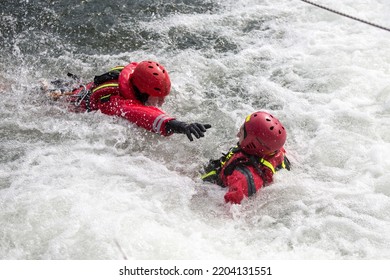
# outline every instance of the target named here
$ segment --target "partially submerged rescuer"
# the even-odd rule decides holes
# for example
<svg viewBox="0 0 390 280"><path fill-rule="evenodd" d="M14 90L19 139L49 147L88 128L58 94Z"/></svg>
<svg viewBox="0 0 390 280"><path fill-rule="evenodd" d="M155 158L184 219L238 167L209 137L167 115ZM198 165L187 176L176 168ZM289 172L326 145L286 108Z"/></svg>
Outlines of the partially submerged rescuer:
<svg viewBox="0 0 390 280"><path fill-rule="evenodd" d="M263 187L273 182L273 176L277 170L282 168L290 170L290 163L286 156L286 152L284 146L287 135L284 127L279 120L269 113L262 111L258 111L247 116L237 135L239 139L238 143L219 159L215 160L210 160L204 171L205 171L201 178L205 181L217 184L228 189L224 197L225 201L238 204L246 197L250 197Z"/></svg>
<svg viewBox="0 0 390 280"><path fill-rule="evenodd" d="M204 133L212 125L206 124L181 122L170 116L157 107L162 105L171 88L171 83L167 70L160 64L153 61L143 61L139 63L133 62L125 66L118 66L99 76L95 76L94 81L90 82L85 85L79 85L69 91L65 89L71 83L61 80L57 80L50 83L58 89L51 89L47 87L43 89L47 91L54 100L66 95L67 100L75 106L77 111L92 111L99 110L105 114L118 116L124 118L133 123L150 131L166 136L176 133L186 134L189 140L193 142L193 135L197 138L204 137ZM69 74L67 75L78 79L75 75Z"/></svg>

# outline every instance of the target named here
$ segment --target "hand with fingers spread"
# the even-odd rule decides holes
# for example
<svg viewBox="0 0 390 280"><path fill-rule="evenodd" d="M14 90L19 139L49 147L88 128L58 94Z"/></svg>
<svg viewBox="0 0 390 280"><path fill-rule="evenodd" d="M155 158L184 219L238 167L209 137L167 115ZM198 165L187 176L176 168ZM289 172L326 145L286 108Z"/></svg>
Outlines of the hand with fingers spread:
<svg viewBox="0 0 390 280"><path fill-rule="evenodd" d="M211 128L211 125L209 124L191 123L187 123L175 120L171 120L166 124L166 128L169 133L173 132L174 133L179 133L186 134L189 140L193 142L193 136L195 136L198 140L200 137L204 137L204 133L207 129Z"/></svg>

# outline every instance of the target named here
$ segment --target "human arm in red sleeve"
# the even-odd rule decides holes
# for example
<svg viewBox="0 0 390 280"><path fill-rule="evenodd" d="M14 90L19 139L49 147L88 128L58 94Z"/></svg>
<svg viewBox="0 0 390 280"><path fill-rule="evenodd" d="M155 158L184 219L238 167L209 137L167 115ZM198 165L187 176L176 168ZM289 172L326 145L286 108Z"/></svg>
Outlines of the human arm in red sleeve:
<svg viewBox="0 0 390 280"><path fill-rule="evenodd" d="M143 104L133 104L130 102L122 101L118 109L118 115L137 125L148 130L164 136L167 136L173 133L166 129L166 125L168 121L175 119L169 116L163 111L156 107L141 105Z"/></svg>
<svg viewBox="0 0 390 280"><path fill-rule="evenodd" d="M178 121L174 118L169 116L164 112L158 108L153 106L146 106L139 102L122 99L121 97L116 95L117 96L110 96L109 102L104 103L100 103L99 109L106 114L120 116L135 124L148 130L165 136L171 135L173 133L181 133L186 134L190 141L193 141L192 134L197 138L203 137L206 130L212 126L207 124L203 125L198 123L187 123Z"/></svg>
<svg viewBox="0 0 390 280"><path fill-rule="evenodd" d="M166 136L173 134L167 131L166 127L166 123L170 120L174 120L174 118L169 116L164 112L156 107L146 106L141 103L136 101L128 100L124 99L118 95L112 95L107 97L108 100L106 101L102 98L97 102L99 110L103 113L109 115L113 115L121 117L138 126L150 131Z"/></svg>
<svg viewBox="0 0 390 280"><path fill-rule="evenodd" d="M255 194L263 185L263 180L259 173L251 166L240 166L235 169L231 175L225 176L222 180L225 186L227 186L228 190L224 197L225 201L237 204L240 204L243 198L251 196Z"/></svg>

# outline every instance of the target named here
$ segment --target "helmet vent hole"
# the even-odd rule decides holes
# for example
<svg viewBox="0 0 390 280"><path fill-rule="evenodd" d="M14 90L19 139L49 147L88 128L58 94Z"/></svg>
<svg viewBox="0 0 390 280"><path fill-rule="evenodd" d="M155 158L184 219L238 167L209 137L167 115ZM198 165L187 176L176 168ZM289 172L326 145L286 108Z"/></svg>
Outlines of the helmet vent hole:
<svg viewBox="0 0 390 280"><path fill-rule="evenodd" d="M156 66L158 66L160 65L156 63Z"/></svg>
<svg viewBox="0 0 390 280"><path fill-rule="evenodd" d="M249 143L247 146L248 149L255 149L256 147L254 143Z"/></svg>
<svg viewBox="0 0 390 280"><path fill-rule="evenodd" d="M152 69L154 67L152 66L148 66L148 68Z"/></svg>
<svg viewBox="0 0 390 280"><path fill-rule="evenodd" d="M154 76L158 76L158 73L153 73Z"/></svg>
<svg viewBox="0 0 390 280"><path fill-rule="evenodd" d="M164 73L165 73L165 70L161 71Z"/></svg>
<svg viewBox="0 0 390 280"><path fill-rule="evenodd" d="M257 114L254 114L254 117L257 117Z"/></svg>
<svg viewBox="0 0 390 280"><path fill-rule="evenodd" d="M270 130L273 130L274 128L274 126L272 126L271 125Z"/></svg>
<svg viewBox="0 0 390 280"><path fill-rule="evenodd" d="M161 90L160 88L154 88L154 90L158 91L162 91Z"/></svg>
<svg viewBox="0 0 390 280"><path fill-rule="evenodd" d="M272 121L268 118L266 118L266 121Z"/></svg>
<svg viewBox="0 0 390 280"><path fill-rule="evenodd" d="M282 134L281 130L279 130L279 134Z"/></svg>

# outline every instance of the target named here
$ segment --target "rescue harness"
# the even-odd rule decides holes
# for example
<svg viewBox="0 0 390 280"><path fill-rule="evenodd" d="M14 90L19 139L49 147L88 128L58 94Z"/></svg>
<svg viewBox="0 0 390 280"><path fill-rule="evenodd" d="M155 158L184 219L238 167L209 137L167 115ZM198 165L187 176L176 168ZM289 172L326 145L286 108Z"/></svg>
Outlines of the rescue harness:
<svg viewBox="0 0 390 280"><path fill-rule="evenodd" d="M246 155L248 156L239 157L230 162L228 166L223 171L225 176L228 176L232 174L235 169L239 170L248 180L248 196L253 195L256 191L252 175L246 167L247 166L253 166L256 171L261 177L263 179L264 185L268 182L261 167L265 167L271 170L273 174L277 171L283 168L289 170L291 165L287 157L285 155L283 162L278 167L274 167L271 162L253 155ZM205 174L201 176L202 180L217 184L225 188L219 176L221 171L225 165L233 156L235 154L242 151L238 146L234 146L236 147L231 148L228 153L223 155L220 159L216 160L210 160L208 165L205 168Z"/></svg>
<svg viewBox="0 0 390 280"><path fill-rule="evenodd" d="M98 76L95 76L94 79L92 90L87 88L87 86L82 84L80 85L81 89L76 95L73 95L78 98L74 102L75 107L79 107L84 100L85 102L87 112L91 112L90 103L90 98L91 94L103 88L110 87L118 87L118 82L114 83L104 84L110 81L118 80L121 71L123 70L124 66L118 66L113 68L108 72ZM107 95L100 98L102 102L110 100L108 98L112 95ZM72 77L74 79L79 79L75 74L68 73L68 77Z"/></svg>

